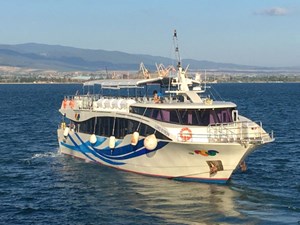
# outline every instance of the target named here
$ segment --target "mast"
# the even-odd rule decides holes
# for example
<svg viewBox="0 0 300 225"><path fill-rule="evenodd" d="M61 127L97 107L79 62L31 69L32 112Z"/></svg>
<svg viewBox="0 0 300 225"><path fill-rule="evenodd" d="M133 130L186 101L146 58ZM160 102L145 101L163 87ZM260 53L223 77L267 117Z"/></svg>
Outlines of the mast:
<svg viewBox="0 0 300 225"><path fill-rule="evenodd" d="M181 60L179 50L178 43L177 32L175 28L173 36L173 40L175 51L175 55L177 62L177 66L178 68L181 67Z"/></svg>
<svg viewBox="0 0 300 225"><path fill-rule="evenodd" d="M186 74L188 67L184 70L183 68L182 70L181 59L178 45L178 41L177 32L175 28L173 35L173 41L175 52L175 56L177 60L177 70L178 68L177 74L177 78L175 82L172 82L172 85L177 85L177 91L166 91L166 93L176 93L177 95L181 95L183 96L185 100L183 101L189 101L193 103L199 103L203 102L199 95L196 93L200 93L204 91L203 90L199 90L195 91L189 89L189 85L192 85L193 82L194 81L186 77Z"/></svg>
<svg viewBox="0 0 300 225"><path fill-rule="evenodd" d="M178 90L183 91L189 91L189 89L186 78L186 69L185 71L182 69L181 62L180 54L178 44L177 32L175 28L174 32L173 39L175 51L175 53L177 61L177 65L178 73L177 78L178 86Z"/></svg>

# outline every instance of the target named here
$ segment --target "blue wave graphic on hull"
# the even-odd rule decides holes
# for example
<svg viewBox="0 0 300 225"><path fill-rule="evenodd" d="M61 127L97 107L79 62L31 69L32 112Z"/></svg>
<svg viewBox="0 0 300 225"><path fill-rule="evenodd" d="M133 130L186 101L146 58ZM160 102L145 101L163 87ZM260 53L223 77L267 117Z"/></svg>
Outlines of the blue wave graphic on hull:
<svg viewBox="0 0 300 225"><path fill-rule="evenodd" d="M81 144L79 146L75 141L69 134L68 136L73 144L74 144L74 147L72 147L72 150L78 151L82 153L84 155L89 159L92 161L96 162L96 160L88 155L87 153L90 153L101 160L109 164L114 165L123 165L126 163L119 162L115 162L104 158L97 154L89 148L88 142L83 142L81 138L76 134L76 137L80 140ZM60 143L66 147L71 146L66 144L62 142Z"/></svg>
<svg viewBox="0 0 300 225"><path fill-rule="evenodd" d="M109 164L114 165L123 165L127 163L121 162L116 162L115 160L119 161L120 160L125 160L141 156L149 153L155 151L159 150L168 144L167 142L159 141L156 148L150 151L144 147L144 139L138 141L136 147L130 144L120 147L116 147L122 143L122 140L116 141L116 146L113 150L106 146L102 149L96 148L105 142L109 138L101 137L97 137L97 142L94 144L92 144L88 141L84 142L76 132L75 135L81 144L79 146L69 134L68 136L73 144L71 145L61 142L62 145L72 150L80 152L92 161L97 161L86 153L90 153L97 158Z"/></svg>
<svg viewBox="0 0 300 225"><path fill-rule="evenodd" d="M113 151L109 150L97 150L95 149L96 152L105 157L110 159L119 160L124 160L133 158L149 153L153 151L156 151L160 149L166 145L168 143L164 142L158 142L157 147L153 150L148 150L144 147L143 142L145 140L140 140L136 146L132 146L131 144L118 148L115 148Z"/></svg>

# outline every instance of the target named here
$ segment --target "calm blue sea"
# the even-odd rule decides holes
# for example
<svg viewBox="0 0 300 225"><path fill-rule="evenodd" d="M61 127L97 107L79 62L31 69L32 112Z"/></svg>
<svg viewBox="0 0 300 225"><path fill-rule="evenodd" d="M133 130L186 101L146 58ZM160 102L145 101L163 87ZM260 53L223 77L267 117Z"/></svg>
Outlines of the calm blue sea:
<svg viewBox="0 0 300 225"><path fill-rule="evenodd" d="M61 117L58 111L64 95L72 94L81 89L81 85L0 85L0 224L70 224L74 225L89 224L280 224L299 224L300 218L300 84L275 84L216 84L211 87L219 92L224 100L229 100L238 104L240 113L257 121L262 121L267 130L273 130L277 140L256 150L247 160L248 170L244 173L236 172L228 185L218 185L180 182L164 179L147 177L123 172L93 164L89 164L82 161L58 154L56 130Z"/></svg>

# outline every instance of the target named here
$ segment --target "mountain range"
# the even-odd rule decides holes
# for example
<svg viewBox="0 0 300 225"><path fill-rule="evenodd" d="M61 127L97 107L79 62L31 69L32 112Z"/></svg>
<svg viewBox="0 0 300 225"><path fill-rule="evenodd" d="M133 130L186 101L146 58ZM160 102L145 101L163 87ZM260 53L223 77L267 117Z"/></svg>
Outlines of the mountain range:
<svg viewBox="0 0 300 225"><path fill-rule="evenodd" d="M27 44L7 45L4 44L0 45L0 66L7 66L38 69L64 71L83 71L112 70L138 70L142 61L147 69L155 70L155 63L161 63L166 66L174 64L175 60L166 57L154 56L143 54L133 54L117 51L96 50L76 48L57 45L52 45L32 43L25 43ZM271 69L269 68L259 67L242 65L225 63L220 63L208 61L203 61L191 59L182 59L183 66L189 64L191 69L203 69L230 70L256 70Z"/></svg>

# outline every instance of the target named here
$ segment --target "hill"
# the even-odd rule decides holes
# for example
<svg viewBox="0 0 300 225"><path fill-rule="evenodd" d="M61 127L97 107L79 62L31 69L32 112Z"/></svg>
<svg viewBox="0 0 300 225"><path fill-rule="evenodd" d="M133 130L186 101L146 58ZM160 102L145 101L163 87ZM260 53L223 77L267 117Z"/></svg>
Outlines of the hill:
<svg viewBox="0 0 300 225"><path fill-rule="evenodd" d="M167 66L167 65L174 64L174 60L169 58L142 54L132 54L116 51L95 50L70 47L55 45L51 45L31 43L26 44L8 45L0 45L0 66L8 66L39 69L65 71L72 71L76 70L85 71L92 71L108 69L111 70L138 70L140 63L143 62L148 69L153 70L155 69L155 63L162 63ZM257 67L224 63L219 63L207 61L202 61L189 59L182 60L184 65L190 64L190 69L207 69L230 70L238 69L239 70L246 70L265 69L261 67Z"/></svg>

